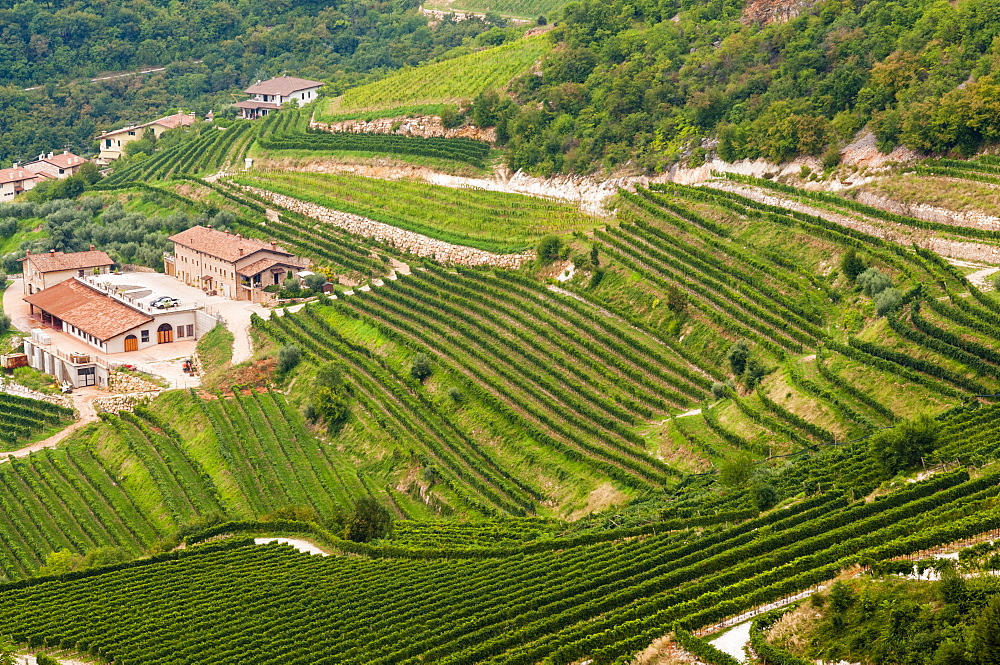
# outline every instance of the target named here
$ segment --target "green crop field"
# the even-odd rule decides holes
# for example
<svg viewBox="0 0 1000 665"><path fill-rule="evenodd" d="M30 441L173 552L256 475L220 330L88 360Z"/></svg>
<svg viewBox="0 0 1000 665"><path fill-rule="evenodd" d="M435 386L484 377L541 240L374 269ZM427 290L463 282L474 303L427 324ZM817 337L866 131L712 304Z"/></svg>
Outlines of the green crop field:
<svg viewBox="0 0 1000 665"><path fill-rule="evenodd" d="M533 37L440 62L395 73L380 81L350 89L342 96L331 100L321 113L317 113L317 120L326 121L337 119L340 114L351 114L378 109L382 110L419 105L457 103L470 100L485 90L491 88L502 89L515 77L527 71L538 59L553 47L545 37Z"/></svg>
<svg viewBox="0 0 1000 665"><path fill-rule="evenodd" d="M583 214L572 204L553 202L528 196L473 189L459 189L406 180L391 181L344 174L333 175L276 171L236 178L236 182L319 204L334 209L363 216L452 243L471 246L500 253L515 252L531 247L545 234L587 230L601 223L596 218Z"/></svg>
<svg viewBox="0 0 1000 665"><path fill-rule="evenodd" d="M21 447L27 442L46 432L59 428L72 419L73 412L69 409L43 401L22 397L0 392L0 450L13 450Z"/></svg>

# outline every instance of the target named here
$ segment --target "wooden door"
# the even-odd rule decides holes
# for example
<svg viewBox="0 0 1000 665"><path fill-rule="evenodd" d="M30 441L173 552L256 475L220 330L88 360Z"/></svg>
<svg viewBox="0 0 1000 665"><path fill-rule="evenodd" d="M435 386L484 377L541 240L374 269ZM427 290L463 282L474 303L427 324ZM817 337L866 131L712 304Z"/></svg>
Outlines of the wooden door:
<svg viewBox="0 0 1000 665"><path fill-rule="evenodd" d="M171 343L173 340L173 331L172 327L167 324L163 324L157 331L158 339L158 344Z"/></svg>
<svg viewBox="0 0 1000 665"><path fill-rule="evenodd" d="M124 352L134 351L138 351L138 341L137 337L133 335L130 335L125 338L124 343Z"/></svg>

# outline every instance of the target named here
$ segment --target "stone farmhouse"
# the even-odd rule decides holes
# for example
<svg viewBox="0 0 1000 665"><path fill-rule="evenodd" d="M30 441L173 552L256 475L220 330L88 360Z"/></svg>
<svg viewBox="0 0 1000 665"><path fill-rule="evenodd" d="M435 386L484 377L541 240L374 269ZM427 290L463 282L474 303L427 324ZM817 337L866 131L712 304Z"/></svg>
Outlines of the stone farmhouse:
<svg viewBox="0 0 1000 665"><path fill-rule="evenodd" d="M51 152L39 155L37 159L24 163L24 168L37 174L46 174L54 178L65 179L77 173L82 165L89 161L66 150L61 154L55 155Z"/></svg>
<svg viewBox="0 0 1000 665"><path fill-rule="evenodd" d="M296 272L304 268L306 263L272 242L267 242L202 226L196 226L168 238L174 243L174 256L164 256L166 272L191 286L195 286L210 294L218 294L234 300L245 300L260 303L270 299L270 294L262 290L268 286L280 284L289 271Z"/></svg>
<svg viewBox="0 0 1000 665"><path fill-rule="evenodd" d="M318 89L322 86L322 82L286 76L282 76L265 81L260 81L243 91L253 97L249 100L239 102L235 105L240 111L240 117L247 118L258 118L264 116L273 111L279 110L284 102L294 101L301 107L316 98Z"/></svg>
<svg viewBox="0 0 1000 665"><path fill-rule="evenodd" d="M142 139L148 131L158 138L166 131L180 127L192 125L196 120L194 113L178 113L143 124L129 126L102 134L96 138L100 143L100 153L94 162L100 165L106 165L120 158L123 153L124 146L131 142Z"/></svg>
<svg viewBox="0 0 1000 665"><path fill-rule="evenodd" d="M0 202L7 200L12 200L16 195L29 190L41 182L49 178L49 175L38 174L16 164L13 168L4 169L0 169Z"/></svg>
<svg viewBox="0 0 1000 665"><path fill-rule="evenodd" d="M92 244L90 250L85 252L65 253L54 250L41 254L33 254L29 251L23 262L24 293L31 295L37 293L74 277L108 273L115 262L105 252L97 251Z"/></svg>

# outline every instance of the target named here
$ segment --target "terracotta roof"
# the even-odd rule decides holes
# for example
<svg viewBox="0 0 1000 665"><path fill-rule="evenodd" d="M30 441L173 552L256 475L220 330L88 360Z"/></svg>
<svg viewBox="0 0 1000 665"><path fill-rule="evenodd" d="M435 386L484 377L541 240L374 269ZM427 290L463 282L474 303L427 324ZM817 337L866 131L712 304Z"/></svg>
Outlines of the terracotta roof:
<svg viewBox="0 0 1000 665"><path fill-rule="evenodd" d="M131 125L104 133L95 138L100 139L109 136L116 135L126 131L132 131L150 126L154 124L160 125L172 129L181 126L187 126L195 123L196 118L190 114L182 113L172 114L143 124Z"/></svg>
<svg viewBox="0 0 1000 665"><path fill-rule="evenodd" d="M250 100L239 102L233 105L237 108L246 109L258 109L263 108L276 110L281 108L279 104L267 102L261 102Z"/></svg>
<svg viewBox="0 0 1000 665"><path fill-rule="evenodd" d="M30 254L25 258L38 270L44 273L67 270L81 269L112 265L115 263L104 251L87 251L70 253L56 252L50 252L38 254Z"/></svg>
<svg viewBox="0 0 1000 665"><path fill-rule="evenodd" d="M260 240L243 237L201 226L196 226L172 236L168 240L222 260L233 263L256 252L266 250L289 256L293 255L278 246Z"/></svg>
<svg viewBox="0 0 1000 665"><path fill-rule="evenodd" d="M183 126L188 126L194 124L196 119L193 115L184 113L178 113L158 119L146 124L148 125L157 124L171 129Z"/></svg>
<svg viewBox="0 0 1000 665"><path fill-rule="evenodd" d="M24 167L28 167L39 162L46 162L64 169L78 166L89 161L72 153L64 152L65 153L40 158L31 162L26 163Z"/></svg>
<svg viewBox="0 0 1000 665"><path fill-rule="evenodd" d="M69 279L37 293L24 297L25 301L99 339L105 341L154 320L154 317L126 305L90 287L77 279Z"/></svg>
<svg viewBox="0 0 1000 665"><path fill-rule="evenodd" d="M244 91L249 94L272 94L286 96L298 91L320 86L322 86L323 82L298 78L295 77L283 76L254 84Z"/></svg>
<svg viewBox="0 0 1000 665"><path fill-rule="evenodd" d="M279 261L271 259L262 259L237 270L237 273L243 276L252 277L280 265L281 272L287 269L300 269L302 266L292 263Z"/></svg>
<svg viewBox="0 0 1000 665"><path fill-rule="evenodd" d="M24 168L10 168L6 169L0 169L0 184L33 179L37 176L32 172Z"/></svg>

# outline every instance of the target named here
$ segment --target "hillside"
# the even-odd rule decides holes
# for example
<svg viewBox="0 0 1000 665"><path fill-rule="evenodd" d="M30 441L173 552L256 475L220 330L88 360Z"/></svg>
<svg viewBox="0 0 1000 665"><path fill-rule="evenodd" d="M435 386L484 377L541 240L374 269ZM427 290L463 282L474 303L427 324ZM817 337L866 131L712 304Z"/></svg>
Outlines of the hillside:
<svg viewBox="0 0 1000 665"><path fill-rule="evenodd" d="M503 89L517 76L524 74L552 47L545 37L533 37L416 68L403 70L377 82L349 89L340 97L332 99L317 116L317 120L326 121L351 117L357 114L373 115L406 114L418 108L440 111L441 104L465 104L489 88Z"/></svg>
<svg viewBox="0 0 1000 665"><path fill-rule="evenodd" d="M432 0L423 4L424 9L443 12L482 14L493 13L506 17L535 21L539 16L543 16L550 20L567 4L567 0Z"/></svg>

